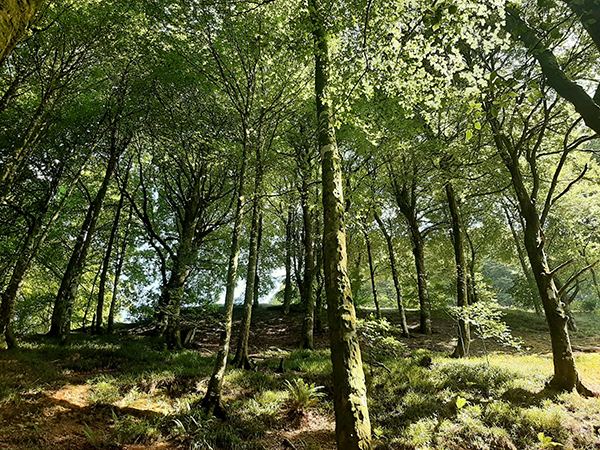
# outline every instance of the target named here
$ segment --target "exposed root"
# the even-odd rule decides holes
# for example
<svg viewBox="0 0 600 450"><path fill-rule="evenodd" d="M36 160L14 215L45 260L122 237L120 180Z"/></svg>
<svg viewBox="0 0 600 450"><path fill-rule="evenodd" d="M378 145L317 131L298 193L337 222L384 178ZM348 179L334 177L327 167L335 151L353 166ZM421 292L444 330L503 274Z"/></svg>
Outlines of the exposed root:
<svg viewBox="0 0 600 450"><path fill-rule="evenodd" d="M587 398L596 397L600 397L600 393L592 391L582 383L580 379L578 379L576 385L576 389L578 393L582 396Z"/></svg>

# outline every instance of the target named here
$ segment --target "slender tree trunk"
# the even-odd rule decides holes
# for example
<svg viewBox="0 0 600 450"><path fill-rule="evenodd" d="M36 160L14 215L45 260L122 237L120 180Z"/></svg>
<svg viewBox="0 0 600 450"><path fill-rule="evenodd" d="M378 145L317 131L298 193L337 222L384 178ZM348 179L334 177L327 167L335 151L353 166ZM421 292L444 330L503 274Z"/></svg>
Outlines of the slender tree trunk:
<svg viewBox="0 0 600 450"><path fill-rule="evenodd" d="M364 230L364 234L367 251L368 257L370 276L371 283L373 296L373 300L376 308L376 315L378 319L381 319L381 312L379 303L378 298L376 285L375 278L375 269L372 254L370 240L368 234L366 230Z"/></svg>
<svg viewBox="0 0 600 450"><path fill-rule="evenodd" d="M28 231L23 247L18 258L6 290L2 294L0 308L0 335L5 334L10 327L14 313L17 299L22 286L25 280L25 276L28 270L34 255L35 242L37 235L40 231L45 211L42 211L34 216L30 225ZM17 346L16 341L14 339L13 348Z"/></svg>
<svg viewBox="0 0 600 450"><path fill-rule="evenodd" d="M285 276L284 301L283 303L284 309L284 314L289 314L292 295L292 243L293 235L292 226L293 214L291 208L288 211L286 223L286 233Z"/></svg>
<svg viewBox="0 0 600 450"><path fill-rule="evenodd" d="M108 318L107 319L107 333L112 334L114 330L114 323L115 313L118 301L118 289L119 281L125 258L125 256L128 246L129 235L132 222L133 209L130 205L129 214L120 252L116 263L112 291L112 295Z"/></svg>
<svg viewBox="0 0 600 450"><path fill-rule="evenodd" d="M251 233L247 274L244 304L244 313L237 345L236 354L233 363L234 367L250 369L251 365L248 355L248 344L251 322L255 278L258 259L258 241L259 221L261 210L261 206L260 193L262 185L262 170L260 166L260 158L258 158L258 164L255 182L251 229Z"/></svg>
<svg viewBox="0 0 600 450"><path fill-rule="evenodd" d="M465 236L469 245L471 257L468 264L469 276L467 280L468 285L468 301L470 305L475 304L478 300L477 286L476 279L475 269L476 265L476 250L471 240L467 230L465 230Z"/></svg>
<svg viewBox="0 0 600 450"><path fill-rule="evenodd" d="M100 266L98 271L96 272L92 286L91 291L90 289L88 300L84 314L82 319L81 328L83 332L85 332L88 313L89 313L94 297L94 293L98 279L102 270L102 266ZM95 312L92 317L92 320L90 328L91 332L93 333L95 329L95 326L97 319Z"/></svg>
<svg viewBox="0 0 600 450"><path fill-rule="evenodd" d="M425 267L424 244L415 211L415 202L413 196L406 187L399 188L396 178L392 177L395 195L398 206L408 223L412 242L417 276L417 281L420 305L420 333L428 335L432 334L431 315L431 309L427 283L427 275ZM411 190L414 191L414 185Z"/></svg>
<svg viewBox="0 0 600 450"><path fill-rule="evenodd" d="M452 224L452 233L457 275L457 306L462 309L468 305L467 268L464 251L463 228L462 221L455 195L451 182L447 182L445 186ZM470 347L470 324L460 317L458 327L458 340L454 351L451 356L457 358L468 356Z"/></svg>
<svg viewBox="0 0 600 450"><path fill-rule="evenodd" d="M217 355L213 372L207 388L207 392L202 403L202 408L210 414L216 413L222 416L221 401L221 394L229 350L233 317L234 293L237 281L237 275L240 246L239 240L241 236L243 223L244 191L244 181L246 165L246 149L244 148L239 176L238 195L235 214L228 265L225 301L225 315L223 325L224 328L221 333L219 343L219 348Z"/></svg>
<svg viewBox="0 0 600 450"><path fill-rule="evenodd" d="M17 299L28 271L34 258L49 234L53 224L58 218L63 208L75 187L85 164L79 170L76 176L67 190L56 210L46 225L44 233L36 240L38 234L42 227L43 218L47 212L53 197L56 195L60 180L58 177L54 180L45 201L38 212L34 217L27 236L23 249L20 253L12 275L6 290L2 295L2 302L0 305L0 335L6 332L7 343L11 340L9 348L15 348L18 344L12 333L11 324Z"/></svg>
<svg viewBox="0 0 600 450"><path fill-rule="evenodd" d="M72 311L77 294L81 277L97 222L108 189L109 183L121 152L113 148L101 186L94 200L89 208L79 234L71 257L61 283L56 299L53 312L49 336L58 337L64 342L69 339Z"/></svg>
<svg viewBox="0 0 600 450"><path fill-rule="evenodd" d="M259 292L260 285L259 287L260 281L259 271L260 257L260 252L262 240L263 228L263 217L262 212L259 217L259 224L257 242L257 254L256 256L257 260L255 272L255 277L253 299L253 307L259 307Z"/></svg>
<svg viewBox="0 0 600 450"><path fill-rule="evenodd" d="M518 235L509 213L508 209L504 207L505 213L517 251L518 256L522 269L527 281L532 301L536 313L539 317L543 315L541 301L535 279L527 262L525 253L522 248Z"/></svg>
<svg viewBox="0 0 600 450"><path fill-rule="evenodd" d="M410 337L409 329L408 328L403 300L402 289L399 278L393 244L391 237L387 231L378 213L375 211L375 218L386 241L388 249L389 256L392 275L395 288L398 308L400 316L402 332L404 337Z"/></svg>
<svg viewBox="0 0 600 450"><path fill-rule="evenodd" d="M313 28L312 32L315 43L315 87L318 123L318 139L322 163L322 189L324 220L324 271L330 333L330 343L333 372L334 405L336 420L336 437L339 450L368 450L372 449L371 438L371 429L367 403L367 394L356 327L356 319L347 267L346 241L344 219L343 181L339 149L336 144L334 128L332 124L332 113L327 94L329 65L327 39L325 26L317 0L308 0L308 7Z"/></svg>
<svg viewBox="0 0 600 450"><path fill-rule="evenodd" d="M315 332L319 334L323 334L323 322L322 318L323 312L323 301L322 294L324 283L324 278L322 274L323 268L323 261L322 242L319 240L315 247L316 257L315 278L316 282L315 297ZM318 236L321 235L319 226L319 231Z"/></svg>
<svg viewBox="0 0 600 450"><path fill-rule="evenodd" d="M303 287L303 301L305 309L300 341L300 348L310 349L314 349L314 342L313 338L315 305L313 288L315 272L314 263L312 217L309 202L309 193L308 182L304 176L302 182L301 196L303 215L304 238L303 240L305 257Z"/></svg>
<svg viewBox="0 0 600 450"><path fill-rule="evenodd" d="M431 309L427 283L427 275L425 267L424 248L422 237L415 220L411 225L411 235L413 239L413 253L415 260L420 306L420 333L428 335L432 334L431 315Z"/></svg>
<svg viewBox="0 0 600 450"><path fill-rule="evenodd" d="M95 333L100 335L103 331L103 313L105 296L106 284L108 276L110 261L114 244L118 229L121 212L124 200L124 195L121 194L118 204L114 220L102 265L102 271L100 277L96 315Z"/></svg>

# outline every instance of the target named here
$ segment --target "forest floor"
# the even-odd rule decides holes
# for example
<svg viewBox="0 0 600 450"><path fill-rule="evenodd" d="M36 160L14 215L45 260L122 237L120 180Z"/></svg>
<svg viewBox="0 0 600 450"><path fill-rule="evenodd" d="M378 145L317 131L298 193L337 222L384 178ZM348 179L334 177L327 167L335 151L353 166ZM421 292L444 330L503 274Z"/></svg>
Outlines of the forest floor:
<svg viewBox="0 0 600 450"><path fill-rule="evenodd" d="M226 421L204 416L194 405L201 400L212 369L218 334L217 318L205 315L191 319L196 331L190 350L166 351L162 340L148 336L149 329L143 325L124 327L115 336L92 336L76 332L69 347L60 346L40 335L23 338L21 349L0 351L0 449L9 450L167 449L335 449L331 377L327 332L315 336L315 352L296 350L303 317L298 311L284 317L280 308L259 307L254 311L250 353L255 365L254 371L228 370L224 400L229 416ZM398 314L391 310L384 313L391 326L363 323L363 358L370 397L370 414L378 449L533 449L563 446L568 449L600 449L600 398L585 399L574 393L552 394L541 390L553 372L549 339L544 320L529 312L505 310L505 320L523 344L520 350L503 347L491 341L473 340L470 358L458 361L447 358L454 345L455 323L443 311L434 315L434 334L426 337L417 333L418 313L408 312L411 339L401 338L397 331ZM597 313L577 314L580 330L571 338L577 349L589 350L600 347L600 318ZM588 387L600 393L600 352L575 352L580 375ZM363 311L358 316L365 318L370 313Z"/></svg>

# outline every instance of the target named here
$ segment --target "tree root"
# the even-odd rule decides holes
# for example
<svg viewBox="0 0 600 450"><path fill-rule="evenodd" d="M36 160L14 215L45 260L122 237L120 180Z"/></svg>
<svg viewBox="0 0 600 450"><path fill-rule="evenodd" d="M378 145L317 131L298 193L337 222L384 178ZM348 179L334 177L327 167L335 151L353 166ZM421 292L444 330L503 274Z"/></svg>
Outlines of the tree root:
<svg viewBox="0 0 600 450"><path fill-rule="evenodd" d="M576 385L576 389L578 393L582 396L587 398L596 397L600 397L600 393L592 391L592 390L587 387L582 383L580 379L578 379Z"/></svg>

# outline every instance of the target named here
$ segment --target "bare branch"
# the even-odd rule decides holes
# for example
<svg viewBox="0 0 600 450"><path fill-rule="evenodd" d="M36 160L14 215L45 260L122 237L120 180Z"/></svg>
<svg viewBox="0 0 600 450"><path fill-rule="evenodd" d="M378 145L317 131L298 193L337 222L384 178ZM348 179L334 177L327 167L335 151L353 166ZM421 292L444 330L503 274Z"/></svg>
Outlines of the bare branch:
<svg viewBox="0 0 600 450"><path fill-rule="evenodd" d="M559 290L558 295L560 299L564 293L572 283L576 281L580 276L597 265L600 261L600 260L597 260L597 261L587 266L582 269L576 274L571 277L564 285L564 286Z"/></svg>
<svg viewBox="0 0 600 450"><path fill-rule="evenodd" d="M572 259L560 265L548 273L548 275L552 277L556 275L555 274L564 268L572 264L575 260L576 259Z"/></svg>

